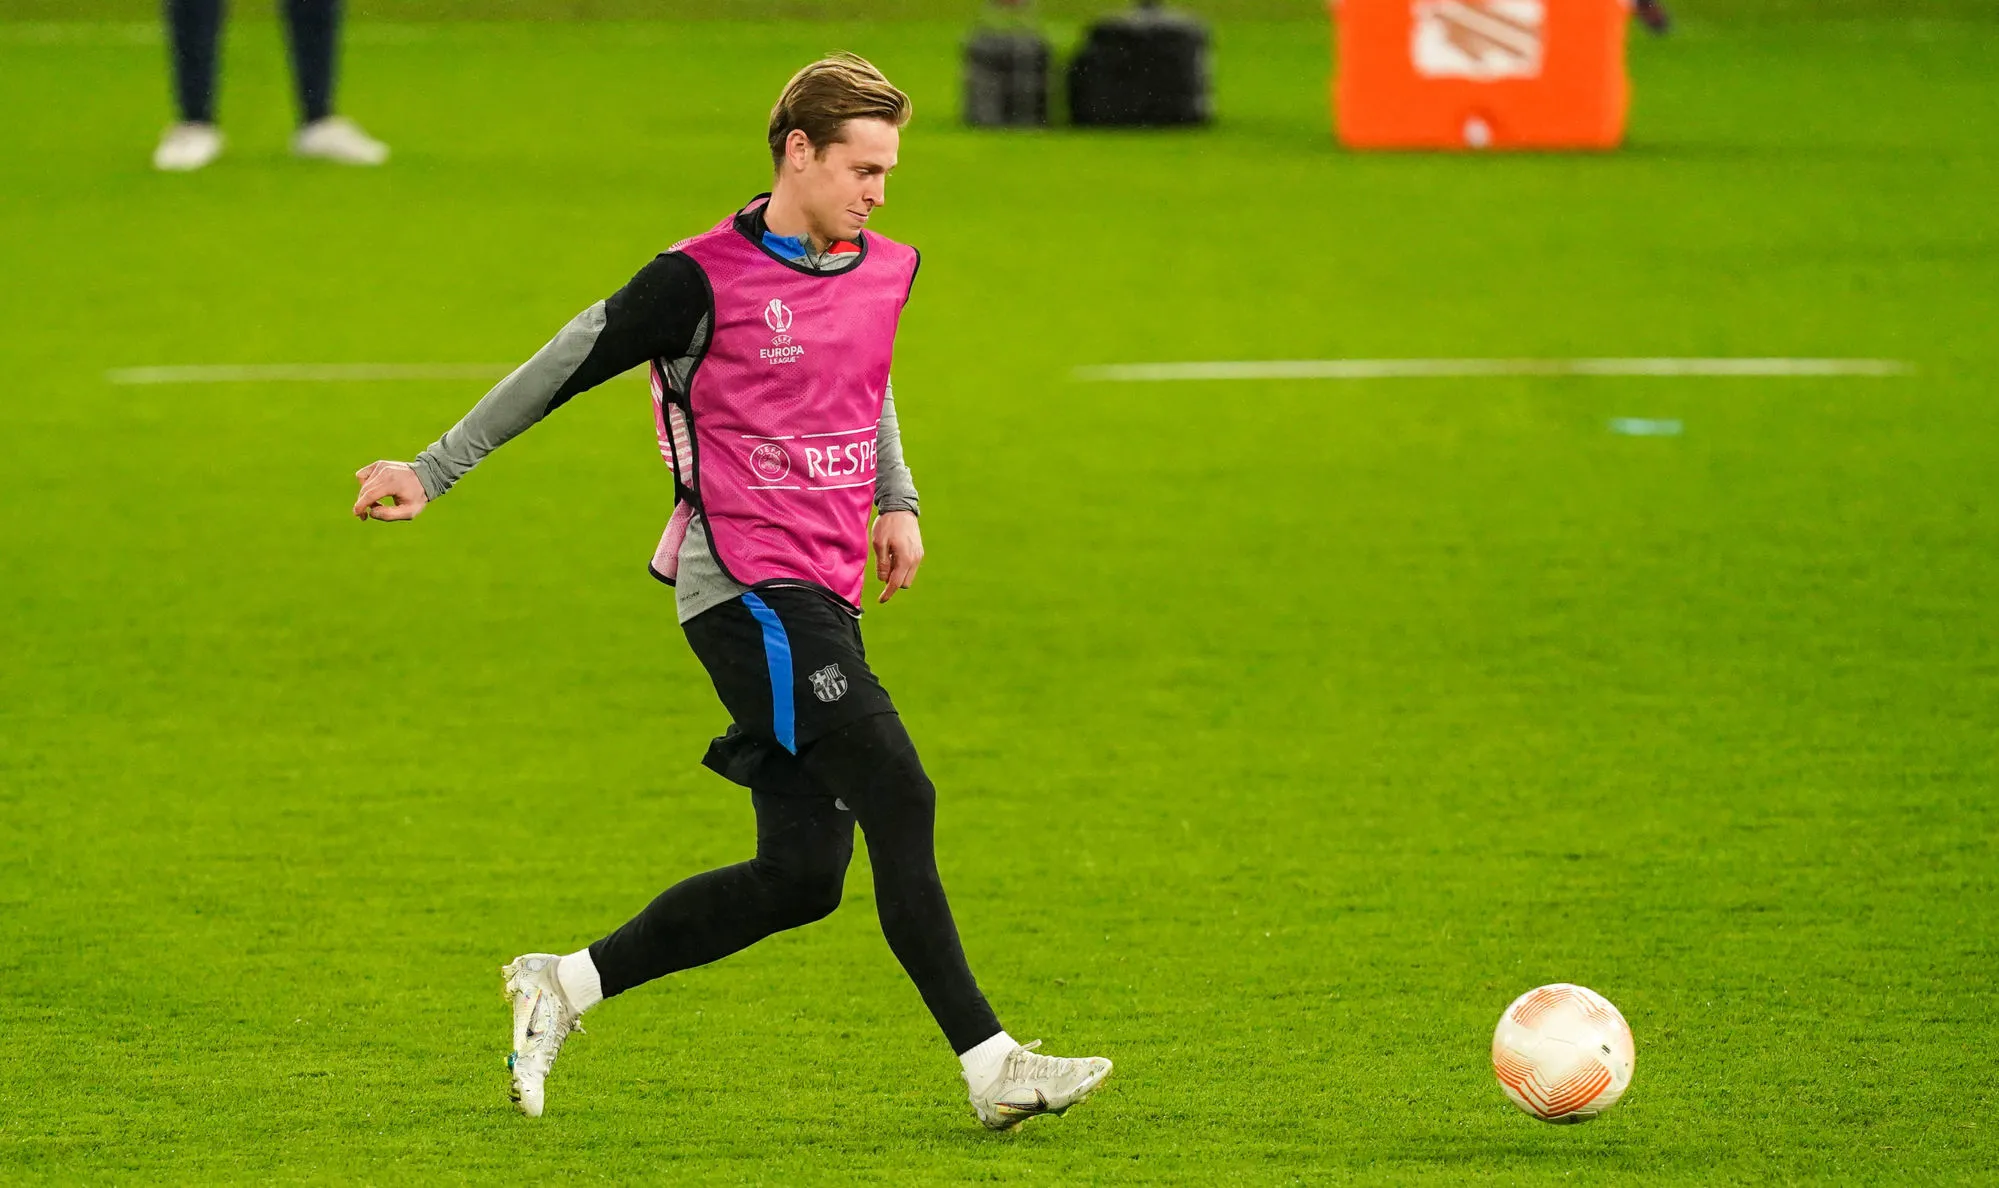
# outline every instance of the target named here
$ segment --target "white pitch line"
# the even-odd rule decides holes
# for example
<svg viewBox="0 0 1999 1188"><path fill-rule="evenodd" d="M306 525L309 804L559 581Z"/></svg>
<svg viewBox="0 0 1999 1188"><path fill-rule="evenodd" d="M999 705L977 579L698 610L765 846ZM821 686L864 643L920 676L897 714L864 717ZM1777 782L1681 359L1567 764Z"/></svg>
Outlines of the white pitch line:
<svg viewBox="0 0 1999 1188"><path fill-rule="evenodd" d="M159 366L115 369L105 372L106 381L116 384L165 384L255 382L358 382L412 380L494 380L509 374L514 368L503 364L290 364Z"/></svg>
<svg viewBox="0 0 1999 1188"><path fill-rule="evenodd" d="M1886 376L1906 374L1914 369L1908 362L1884 359L1786 358L1668 358L1499 359L1495 358L1430 359L1352 359L1228 362L1147 363L1076 367L1072 374L1077 380L1138 382L1200 380L1293 379L1465 378L1509 376L1601 376L1622 377L1693 376L1726 377L1790 376Z"/></svg>

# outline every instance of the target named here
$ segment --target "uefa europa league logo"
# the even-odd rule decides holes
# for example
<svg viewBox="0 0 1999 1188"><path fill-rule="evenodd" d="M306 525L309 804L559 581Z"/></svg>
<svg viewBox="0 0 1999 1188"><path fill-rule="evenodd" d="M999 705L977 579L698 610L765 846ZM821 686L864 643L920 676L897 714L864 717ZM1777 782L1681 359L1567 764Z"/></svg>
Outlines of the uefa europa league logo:
<svg viewBox="0 0 1999 1188"><path fill-rule="evenodd" d="M767 326L773 331L772 347L759 349L759 357L769 364L774 365L795 363L806 352L803 346L793 344L792 338L787 332L794 320L793 312L781 300L773 298L763 307L762 314Z"/></svg>

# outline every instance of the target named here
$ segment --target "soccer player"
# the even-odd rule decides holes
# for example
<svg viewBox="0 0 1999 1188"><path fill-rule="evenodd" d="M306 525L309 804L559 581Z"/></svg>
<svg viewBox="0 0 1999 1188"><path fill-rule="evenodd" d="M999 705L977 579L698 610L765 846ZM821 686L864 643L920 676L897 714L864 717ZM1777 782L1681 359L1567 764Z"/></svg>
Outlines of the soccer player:
<svg viewBox="0 0 1999 1188"><path fill-rule="evenodd" d="M597 1003L661 976L718 960L776 932L821 920L839 905L856 823L867 834L882 932L959 1058L976 1116L998 1131L1083 1101L1112 1070L1109 1059L1046 1057L1002 1029L967 964L934 859L935 790L893 705L864 656L859 621L865 571L872 560L884 603L912 585L923 556L916 491L902 453L888 375L896 327L920 263L916 251L865 229L896 161L910 100L863 58L840 54L809 65L790 80L769 117L773 190L653 260L617 293L585 310L412 463L379 460L359 471L358 518L411 520L490 452L578 393L649 362L659 447L673 474L676 504L650 568L675 589L679 622L734 722L709 745L704 764L750 791L758 826L755 858L680 881L607 936L570 954L525 953L502 970L513 1010L512 1097L530 1117L543 1113L545 1081L566 1038Z"/></svg>

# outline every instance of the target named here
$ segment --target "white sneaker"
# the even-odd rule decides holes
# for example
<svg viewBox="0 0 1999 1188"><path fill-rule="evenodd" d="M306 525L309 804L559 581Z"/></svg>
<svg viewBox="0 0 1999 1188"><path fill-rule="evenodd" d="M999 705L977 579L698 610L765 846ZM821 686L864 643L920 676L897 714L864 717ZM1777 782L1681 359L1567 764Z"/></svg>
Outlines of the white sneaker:
<svg viewBox="0 0 1999 1188"><path fill-rule="evenodd" d="M513 1009L513 1048L507 1062L512 1074L510 1097L528 1117L540 1117L544 1110L544 1083L568 1034L582 1031L579 1013L571 1009L560 988L556 975L559 958L553 954L524 954L503 968L506 996Z"/></svg>
<svg viewBox="0 0 1999 1188"><path fill-rule="evenodd" d="M344 117L333 116L303 126L294 137L292 148L295 155L326 160L349 165L373 166L382 164L388 160L390 153L388 146L365 133L359 126Z"/></svg>
<svg viewBox="0 0 1999 1188"><path fill-rule="evenodd" d="M1112 1071L1112 1061L1101 1057L1065 1058L1038 1055L1040 1040L1016 1047L1008 1054L998 1076L982 1090L974 1089L969 1096L978 1119L989 1129L1001 1131L1013 1129L1028 1118L1043 1114L1062 1114L1088 1097Z"/></svg>
<svg viewBox="0 0 1999 1188"><path fill-rule="evenodd" d="M211 163L222 151L224 138L215 125L207 123L180 123L172 126L164 132L153 156L153 165L157 170L181 172L197 170Z"/></svg>

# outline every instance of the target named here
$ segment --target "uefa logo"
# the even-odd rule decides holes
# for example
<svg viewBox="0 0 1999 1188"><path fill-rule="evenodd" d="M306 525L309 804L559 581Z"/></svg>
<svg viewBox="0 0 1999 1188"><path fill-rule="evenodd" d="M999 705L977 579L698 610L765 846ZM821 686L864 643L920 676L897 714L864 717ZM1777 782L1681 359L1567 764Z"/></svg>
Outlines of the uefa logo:
<svg viewBox="0 0 1999 1188"><path fill-rule="evenodd" d="M784 334L790 327L793 320L793 313L781 300L773 298L764 309L763 316L768 327L776 334Z"/></svg>
<svg viewBox="0 0 1999 1188"><path fill-rule="evenodd" d="M777 482L788 476L792 462L786 450L779 444L772 442L765 442L752 449L750 456L750 464L756 476L768 482Z"/></svg>

